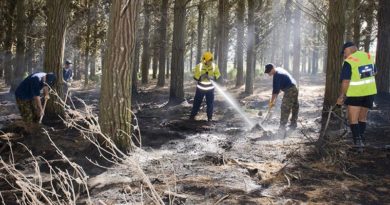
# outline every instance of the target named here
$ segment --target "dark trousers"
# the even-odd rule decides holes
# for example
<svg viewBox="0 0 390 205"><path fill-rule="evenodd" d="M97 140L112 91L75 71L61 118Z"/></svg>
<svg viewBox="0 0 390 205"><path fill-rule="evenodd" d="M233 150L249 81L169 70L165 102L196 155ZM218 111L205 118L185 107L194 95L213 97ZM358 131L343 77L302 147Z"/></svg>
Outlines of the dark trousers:
<svg viewBox="0 0 390 205"><path fill-rule="evenodd" d="M295 85L294 86L284 91L284 96L282 100L281 110L281 114L280 125L284 127L287 123L291 112L291 124L296 124L297 122L298 115L299 109L298 96L299 92Z"/></svg>
<svg viewBox="0 0 390 205"><path fill-rule="evenodd" d="M203 100L204 96L206 96L207 111L207 115L208 119L212 119L213 112L214 94L214 89L210 90L202 90L198 88L197 87L194 99L193 107L192 109L191 116L196 116L199 111L201 104Z"/></svg>

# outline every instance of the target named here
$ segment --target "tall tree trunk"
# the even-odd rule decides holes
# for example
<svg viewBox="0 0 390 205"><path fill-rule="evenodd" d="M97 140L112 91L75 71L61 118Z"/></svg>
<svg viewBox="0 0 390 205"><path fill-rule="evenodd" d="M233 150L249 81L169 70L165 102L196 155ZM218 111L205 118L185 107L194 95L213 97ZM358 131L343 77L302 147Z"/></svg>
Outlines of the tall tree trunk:
<svg viewBox="0 0 390 205"><path fill-rule="evenodd" d="M222 79L227 79L227 67L228 47L229 21L228 22L229 14L229 1L225 0L219 0L218 7L218 31L217 36L218 52L216 52L219 68L221 72L221 75Z"/></svg>
<svg viewBox="0 0 390 205"><path fill-rule="evenodd" d="M85 45L85 56L84 67L85 65L84 74L84 86L87 86L89 82L89 65L90 49L90 45L91 27L91 1L93 0L86 0L87 2L87 25Z"/></svg>
<svg viewBox="0 0 390 205"><path fill-rule="evenodd" d="M99 121L103 133L112 138L117 147L123 151L131 151L131 94L129 91L131 90L132 60L134 56L135 49L137 18L139 9L140 0L126 1L124 0L112 2L107 40L107 48L105 53L104 64L102 71L102 82L101 89Z"/></svg>
<svg viewBox="0 0 390 205"><path fill-rule="evenodd" d="M365 29L363 33L364 33L364 51L368 53L370 49L370 45L372 41L371 38L372 38L372 34L374 21L374 15L375 5L375 1L368 1L365 12L363 13L367 16L365 17L367 25Z"/></svg>
<svg viewBox="0 0 390 205"><path fill-rule="evenodd" d="M25 15L25 11L24 0L17 0L17 6L16 4L17 9L16 30L16 36L17 40L16 45L16 56L14 66L14 70L13 74L14 76L11 87L10 91L15 91L20 82L22 81L26 70L25 69L24 59L25 57L25 39L26 29L25 22L26 20Z"/></svg>
<svg viewBox="0 0 390 205"><path fill-rule="evenodd" d="M90 74L89 78L92 80L96 80L96 63L97 59L98 41L98 26L99 28L98 21L98 12L100 12L98 6L96 5L100 2L94 2L92 8L92 15L91 24L93 25L92 32L91 52L91 59Z"/></svg>
<svg viewBox="0 0 390 205"><path fill-rule="evenodd" d="M361 10L360 8L361 0L353 0L353 41L358 48L359 48L360 42L360 32L361 24L360 17L361 19L360 10Z"/></svg>
<svg viewBox="0 0 390 205"><path fill-rule="evenodd" d="M46 0L47 12L47 28L45 45L44 66L44 70L47 72L53 72L57 77L57 81L53 87L55 91L56 90L60 97L63 97L63 87L62 64L63 60L65 39L66 29L66 23L70 2L69 0ZM58 116L64 116L64 112L63 107L54 102L57 100L53 96L48 102L46 107L45 116L52 118L58 118Z"/></svg>
<svg viewBox="0 0 390 205"><path fill-rule="evenodd" d="M153 49L152 66L152 78L155 79L157 78L158 63L159 57L159 48L158 33L158 29L156 29L156 32L153 38L154 40L153 45Z"/></svg>
<svg viewBox="0 0 390 205"><path fill-rule="evenodd" d="M255 4L255 0L248 0L248 22L247 43L247 57L246 76L245 93L249 94L253 94L254 86L254 68L253 64L254 60L254 53L255 35L254 14Z"/></svg>
<svg viewBox="0 0 390 205"><path fill-rule="evenodd" d="M169 103L174 104L181 103L184 99L184 84L183 80L184 76L184 61L185 45L186 21L184 20L186 16L186 7L187 1L179 0L175 0L174 7L174 24L173 33L172 52L171 71L170 88L170 92Z"/></svg>
<svg viewBox="0 0 390 205"><path fill-rule="evenodd" d="M286 0L285 9L285 28L286 28L283 33L284 33L284 41L283 60L284 69L289 70L290 52L290 48L291 22L291 10L292 0ZM300 28L300 25L299 26Z"/></svg>
<svg viewBox="0 0 390 205"><path fill-rule="evenodd" d="M13 35L13 20L14 12L16 5L16 1L12 0L7 0L8 10L5 19L6 23L6 27L4 45L4 53L5 51L4 60L4 71L5 81L7 85L11 85L13 81L12 55Z"/></svg>
<svg viewBox="0 0 390 205"><path fill-rule="evenodd" d="M390 85L390 57L389 59L390 50L390 1L386 0L379 0L378 23L378 36L376 56L376 65L378 69L378 73L376 76L377 83L378 93L389 93Z"/></svg>
<svg viewBox="0 0 390 205"><path fill-rule="evenodd" d="M293 58L293 75L297 83L298 85L300 76L299 72L300 70L300 65L301 45L301 10L297 8L294 12L294 32L293 51L294 49Z"/></svg>
<svg viewBox="0 0 390 205"><path fill-rule="evenodd" d="M205 19L204 12L205 8L203 4L203 0L200 0L198 7L198 18L197 33L198 37L197 39L196 64L198 64L201 62L202 54L203 33L204 31L204 17ZM192 66L191 67L192 69Z"/></svg>
<svg viewBox="0 0 390 205"><path fill-rule="evenodd" d="M140 29L137 29L135 46L134 56L132 64L133 68L132 73L132 94L134 97L137 93L138 95L138 79L139 67L140 63L139 61L140 57L139 57L141 46L141 42ZM139 25L139 22L136 24ZM136 17L139 18L139 17L140 16Z"/></svg>
<svg viewBox="0 0 390 205"><path fill-rule="evenodd" d="M188 70L190 73L193 67L193 52L194 42L195 36L195 32L193 32L191 33L190 48L190 53L189 62L189 66Z"/></svg>
<svg viewBox="0 0 390 205"><path fill-rule="evenodd" d="M342 54L341 56L340 53L343 43L345 27L345 15L346 1L334 0L330 0L328 13L329 17L327 28L327 37L328 35L327 44L327 59L325 96L324 98L323 109L325 111L335 104L339 94L339 90L340 86L339 77L343 60ZM323 111L322 122L323 127L326 121L327 114Z"/></svg>
<svg viewBox="0 0 390 205"><path fill-rule="evenodd" d="M159 30L160 32L160 38L159 65L159 69L157 86L162 87L165 85L165 77L166 57L167 41L167 37L168 17L168 4L169 0L162 0L161 9L161 17Z"/></svg>
<svg viewBox="0 0 390 205"><path fill-rule="evenodd" d="M237 43L236 56L237 70L236 83L236 87L241 87L244 83L243 61L244 47L244 30L245 28L244 23L245 5L245 1L241 0L243 1L238 1L237 10L236 9L237 21L237 40L236 38Z"/></svg>
<svg viewBox="0 0 390 205"><path fill-rule="evenodd" d="M142 58L141 62L142 84L146 84L148 83L148 79L150 63L150 55L149 36L150 25L151 7L150 2L149 0L145 0L144 3L144 24L143 43L143 49Z"/></svg>

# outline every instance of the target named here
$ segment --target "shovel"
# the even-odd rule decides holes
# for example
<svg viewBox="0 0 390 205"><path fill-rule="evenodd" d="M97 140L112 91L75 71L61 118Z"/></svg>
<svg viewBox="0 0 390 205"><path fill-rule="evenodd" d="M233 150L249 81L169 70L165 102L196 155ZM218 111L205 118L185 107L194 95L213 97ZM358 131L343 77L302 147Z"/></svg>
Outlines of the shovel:
<svg viewBox="0 0 390 205"><path fill-rule="evenodd" d="M256 124L251 130L251 131L258 130L265 130L262 125L263 125L264 122L269 119L271 115L271 111L272 107L269 107L267 110L267 112L263 119L262 121L261 119L261 122Z"/></svg>

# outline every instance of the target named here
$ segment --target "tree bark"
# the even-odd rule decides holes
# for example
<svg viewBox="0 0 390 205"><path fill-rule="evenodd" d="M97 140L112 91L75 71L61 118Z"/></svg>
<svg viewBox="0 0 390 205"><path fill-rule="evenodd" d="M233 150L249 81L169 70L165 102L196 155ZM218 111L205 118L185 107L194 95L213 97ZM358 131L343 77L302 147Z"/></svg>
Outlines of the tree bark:
<svg viewBox="0 0 390 205"><path fill-rule="evenodd" d="M376 56L376 66L378 69L378 73L376 76L377 83L378 93L389 93L390 85L390 57L389 59L390 50L390 1L386 0L379 0L378 21L378 36Z"/></svg>
<svg viewBox="0 0 390 205"><path fill-rule="evenodd" d="M162 0L161 9L161 17L159 30L160 32L160 38L159 65L159 69L157 86L162 87L165 85L165 73L166 59L167 39L168 16L168 0Z"/></svg>
<svg viewBox="0 0 390 205"><path fill-rule="evenodd" d="M62 64L63 60L65 39L66 29L66 23L70 2L69 0L46 0L47 12L47 29L45 45L44 66L44 70L47 72L52 72L56 75L57 79L56 83L53 87L59 95L61 97L63 97L63 81ZM58 118L58 116L64 117L64 109L59 104L55 103L56 99L53 96L48 102L45 113L45 117L54 118Z"/></svg>
<svg viewBox="0 0 390 205"><path fill-rule="evenodd" d="M284 33L284 41L283 60L284 69L289 70L290 54L290 48L291 22L291 10L292 0L287 0L285 6L285 28L286 28L283 33Z"/></svg>
<svg viewBox="0 0 390 205"><path fill-rule="evenodd" d="M187 1L179 0L175 0L174 7L174 25L173 32L172 53L171 68L170 91L169 104L176 104L180 103L184 101L184 84L183 80L184 76L184 63L185 43L186 23L185 19L186 15L186 7Z"/></svg>
<svg viewBox="0 0 390 205"><path fill-rule="evenodd" d="M84 86L87 86L89 82L89 64L90 50L90 46L91 20L91 1L93 0L86 0L87 2L87 28L85 36L85 51L84 56L85 54L84 65L85 69L84 70Z"/></svg>
<svg viewBox="0 0 390 205"><path fill-rule="evenodd" d="M132 60L134 56L135 48L137 20L139 9L140 0L127 1L125 0L118 0L112 2L107 40L107 48L105 53L104 64L102 71L102 83L101 88L99 122L103 133L112 138L117 147L123 151L130 151L132 146L131 137L131 94L129 91L131 90Z"/></svg>
<svg viewBox="0 0 390 205"><path fill-rule="evenodd" d="M360 42L360 32L361 24L360 17L361 19L360 10L361 10L360 8L361 0L353 0L353 41L358 48L359 48Z"/></svg>
<svg viewBox="0 0 390 205"><path fill-rule="evenodd" d="M141 65L142 80L142 84L146 84L148 83L148 79L150 63L150 56L149 35L150 25L151 7L150 2L149 0L145 0L144 3L144 24L143 43L143 49Z"/></svg>
<svg viewBox="0 0 390 205"><path fill-rule="evenodd" d="M298 85L299 85L299 80L300 76L299 72L300 70L300 66L301 46L301 10L297 8L294 13L294 32L293 51L294 49L293 56L293 75Z"/></svg>
<svg viewBox="0 0 390 205"><path fill-rule="evenodd" d="M198 64L201 62L202 54L203 32L204 34L204 17L205 19L204 12L205 8L203 4L203 0L200 0L198 7L198 17L197 34L198 35L197 42L197 47L196 60L196 64Z"/></svg>
<svg viewBox="0 0 390 205"><path fill-rule="evenodd" d="M236 58L237 70L236 83L236 87L241 87L244 83L243 61L244 51L244 30L245 28L244 23L245 5L245 1L241 0L243 1L238 1L237 10L236 9L237 21L237 37L236 42L237 40Z"/></svg>
<svg viewBox="0 0 390 205"><path fill-rule="evenodd" d="M218 7L218 21L217 38L218 50L216 53L219 67L221 74L221 78L223 79L227 79L227 68L228 46L229 40L228 42L229 28L229 19L228 21L229 15L229 1L225 0L219 0Z"/></svg>
<svg viewBox="0 0 390 205"><path fill-rule="evenodd" d="M246 64L247 62L246 71L246 76L245 93L248 94L253 94L254 86L254 65L253 67L254 59L254 54L255 34L254 14L255 4L255 0L248 0L248 22L247 43L247 59Z"/></svg>
<svg viewBox="0 0 390 205"><path fill-rule="evenodd" d="M4 69L5 83L10 86L13 81L13 76L12 55L13 35L13 21L14 11L16 7L16 1L12 0L7 0L8 9L7 13L5 17L6 27L4 45L4 53L5 51L4 58Z"/></svg>
<svg viewBox="0 0 390 205"><path fill-rule="evenodd" d="M141 46L141 42L140 29L137 29L135 46L134 56L132 64L133 68L132 73L132 96L135 96L137 93L138 95L138 81L139 65L140 55L139 57ZM139 22L136 24L139 25ZM136 17L139 18L139 17L140 16Z"/></svg>
<svg viewBox="0 0 390 205"><path fill-rule="evenodd" d="M17 0L17 6L16 4L17 9L16 30L16 36L17 40L16 45L16 56L14 66L14 70L13 75L14 75L10 91L15 91L20 82L23 80L24 75L26 71L24 62L25 54L25 37L26 31L25 20L26 22L24 0Z"/></svg>
<svg viewBox="0 0 390 205"><path fill-rule="evenodd" d="M334 106L338 97L339 93L340 86L339 77L343 60L343 58L340 52L342 48L344 36L345 26L345 15L346 1L334 0L330 0L329 4L329 8L328 12L329 18L327 26L327 33L328 37L327 42L327 57L325 97L324 96L323 110L326 111L332 106ZM327 119L327 113L323 112L322 121L322 126L324 126Z"/></svg>
<svg viewBox="0 0 390 205"><path fill-rule="evenodd" d="M364 14L365 14L365 19L367 24L365 29L363 33L364 33L364 51L368 53L370 50L370 45L372 41L372 35L374 20L375 1L368 1L366 7Z"/></svg>

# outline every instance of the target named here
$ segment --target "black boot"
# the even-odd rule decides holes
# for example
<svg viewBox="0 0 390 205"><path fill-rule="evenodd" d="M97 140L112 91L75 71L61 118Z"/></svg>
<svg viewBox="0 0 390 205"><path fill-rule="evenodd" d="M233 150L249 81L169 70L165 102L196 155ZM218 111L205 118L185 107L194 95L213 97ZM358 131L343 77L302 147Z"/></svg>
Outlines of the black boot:
<svg viewBox="0 0 390 205"><path fill-rule="evenodd" d="M364 135L366 128L366 122L363 122L359 121L359 128L361 140L364 142L362 143L365 143L365 139Z"/></svg>
<svg viewBox="0 0 390 205"><path fill-rule="evenodd" d="M358 140L360 140L360 133L359 124L350 124L350 128L352 133L352 137L353 139L354 145L357 145Z"/></svg>

